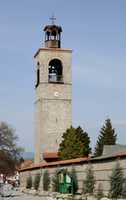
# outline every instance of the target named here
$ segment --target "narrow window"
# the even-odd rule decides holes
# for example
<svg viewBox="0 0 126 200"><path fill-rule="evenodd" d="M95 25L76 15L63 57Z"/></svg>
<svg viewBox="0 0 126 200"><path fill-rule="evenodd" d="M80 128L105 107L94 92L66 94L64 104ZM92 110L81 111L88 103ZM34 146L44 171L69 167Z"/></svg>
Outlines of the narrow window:
<svg viewBox="0 0 126 200"><path fill-rule="evenodd" d="M40 71L41 70L37 69L37 76L35 88L36 87L39 85L40 81Z"/></svg>

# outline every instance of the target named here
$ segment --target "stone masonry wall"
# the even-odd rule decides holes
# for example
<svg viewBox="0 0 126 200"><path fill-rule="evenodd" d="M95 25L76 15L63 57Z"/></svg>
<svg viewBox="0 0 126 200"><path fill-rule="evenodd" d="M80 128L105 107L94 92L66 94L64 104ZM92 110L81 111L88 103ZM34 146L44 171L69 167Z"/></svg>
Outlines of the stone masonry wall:
<svg viewBox="0 0 126 200"><path fill-rule="evenodd" d="M42 156L44 152L57 152L60 142L61 144L62 135L66 130L66 129L70 127L72 123L72 85L71 62L71 56L72 52L71 50L55 49L55 51L52 47L52 49L48 48L50 49L41 49L37 55L36 56L36 63L40 62L38 67L37 65L36 68L39 68L40 72L40 82L37 88L36 88L35 111L35 163L38 164L43 160L43 156ZM61 61L63 70L63 81L61 84L57 83L52 83L48 82L48 72L49 62L53 59L58 59Z"/></svg>
<svg viewBox="0 0 126 200"><path fill-rule="evenodd" d="M44 168L32 170L21 172L20 175L21 187L25 187L26 185L26 180L29 175L31 175L33 178L34 180L34 176L37 174L39 174L41 175L41 179L40 190L43 190L42 183L42 181L44 170L48 170L50 177L53 177L54 174L57 169L59 170L62 169L66 169L70 172L72 169L72 167L74 167L76 171L77 175L79 189L78 192L82 192L83 182L85 178L86 174L86 170L89 163L81 163L83 164L79 164L60 166L56 166ZM100 183L101 183L103 187L104 193L108 193L110 186L109 178L112 172L112 170L115 165L117 161L117 159L113 159L115 160L106 160L94 161L90 163L92 165L96 182L95 186L95 190L96 192L99 184ZM124 174L126 177L126 158L120 158L119 163L120 161L120 164L123 169Z"/></svg>

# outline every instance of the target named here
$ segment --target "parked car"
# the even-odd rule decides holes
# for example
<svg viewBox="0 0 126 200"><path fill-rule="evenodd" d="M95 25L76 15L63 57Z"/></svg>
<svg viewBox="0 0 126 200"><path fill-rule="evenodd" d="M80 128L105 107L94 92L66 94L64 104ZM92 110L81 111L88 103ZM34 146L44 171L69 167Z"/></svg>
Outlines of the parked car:
<svg viewBox="0 0 126 200"><path fill-rule="evenodd" d="M3 197L7 197L11 196L13 192L12 188L13 188L11 184L7 183L3 184L1 184L0 187L0 195Z"/></svg>

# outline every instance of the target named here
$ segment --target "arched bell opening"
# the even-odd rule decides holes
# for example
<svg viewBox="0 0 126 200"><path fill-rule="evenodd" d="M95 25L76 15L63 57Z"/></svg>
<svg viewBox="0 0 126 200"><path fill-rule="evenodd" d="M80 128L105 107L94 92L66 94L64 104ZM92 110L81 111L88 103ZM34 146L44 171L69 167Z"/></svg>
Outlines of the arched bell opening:
<svg viewBox="0 0 126 200"><path fill-rule="evenodd" d="M59 35L56 31L52 31L51 33L51 31L47 31L45 35L45 41L55 40L59 40L60 39Z"/></svg>
<svg viewBox="0 0 126 200"><path fill-rule="evenodd" d="M48 73L48 81L51 82L62 83L63 81L63 73L62 64L60 60L58 59L54 59L49 62Z"/></svg>

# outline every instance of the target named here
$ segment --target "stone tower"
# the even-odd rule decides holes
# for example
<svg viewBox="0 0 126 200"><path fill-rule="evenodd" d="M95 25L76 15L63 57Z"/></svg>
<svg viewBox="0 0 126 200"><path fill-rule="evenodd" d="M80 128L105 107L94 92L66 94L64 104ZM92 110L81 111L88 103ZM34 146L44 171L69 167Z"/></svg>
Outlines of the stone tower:
<svg viewBox="0 0 126 200"><path fill-rule="evenodd" d="M55 158L60 143L62 138L62 134L71 126L72 122L72 85L71 68L71 64L72 50L68 49L61 49L61 37L62 27L55 25L53 21L52 24L45 26L44 30L45 34L44 48L39 48L35 55L36 65L35 71L36 75L36 79L35 90L36 94L35 105L35 162L36 164L44 160L51 160L51 158Z"/></svg>

